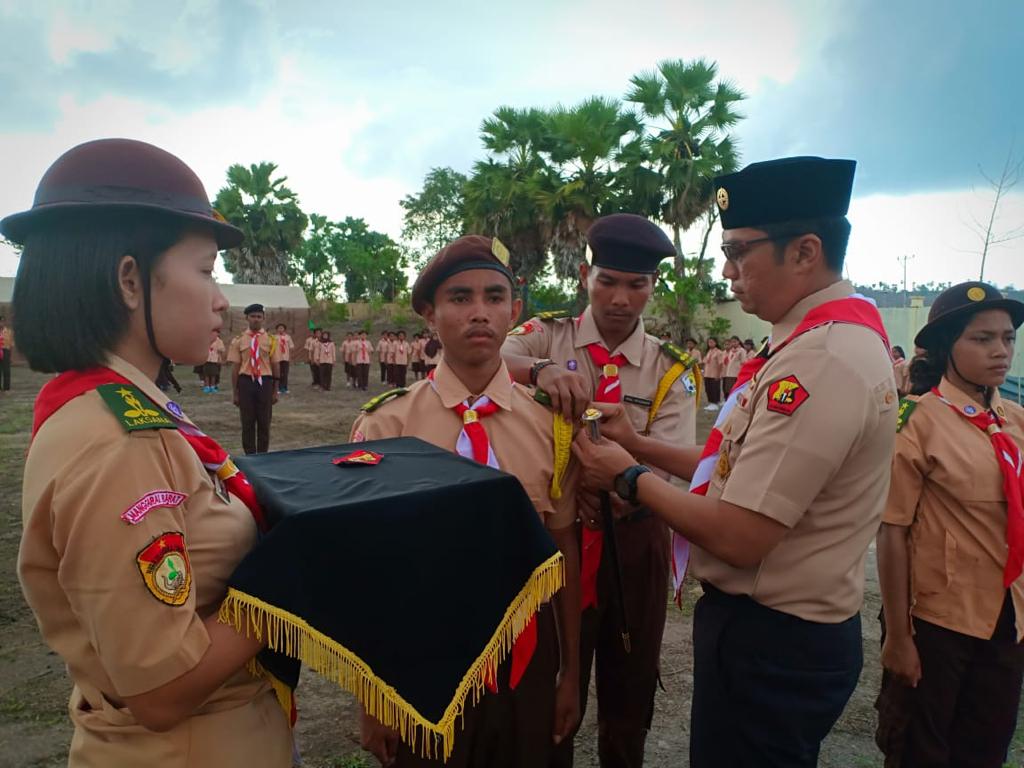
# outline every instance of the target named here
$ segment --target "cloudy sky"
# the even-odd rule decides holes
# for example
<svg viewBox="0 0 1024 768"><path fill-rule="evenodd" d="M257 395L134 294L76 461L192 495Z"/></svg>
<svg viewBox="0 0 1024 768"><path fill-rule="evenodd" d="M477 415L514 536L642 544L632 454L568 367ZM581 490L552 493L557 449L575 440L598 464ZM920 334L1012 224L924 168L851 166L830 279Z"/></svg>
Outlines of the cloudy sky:
<svg viewBox="0 0 1024 768"><path fill-rule="evenodd" d="M333 217L356 216L397 237L401 228L401 196L416 191L429 168L446 165L465 171L483 154L477 135L481 120L499 105L545 106L625 93L630 76L666 58L711 57L748 95L738 133L745 162L795 154L814 154L858 160L848 271L857 282L902 281L901 255L909 255L908 282L976 279L980 246L970 222L989 219L992 197L978 168L997 175L1015 141L1017 158L1024 156L1024 4L1018 0L782 1L752 0L500 0L496 2L392 0L380 3L108 0L99 2L0 2L0 216L29 206L40 175L58 154L83 140L119 135L153 142L181 156L198 171L212 197L223 183L228 164L274 161L306 209ZM990 251L986 279L1024 285L1024 238ZM1024 180L1001 207L995 228L1002 233L1024 225ZM17 258L0 247L0 275L14 275Z"/></svg>

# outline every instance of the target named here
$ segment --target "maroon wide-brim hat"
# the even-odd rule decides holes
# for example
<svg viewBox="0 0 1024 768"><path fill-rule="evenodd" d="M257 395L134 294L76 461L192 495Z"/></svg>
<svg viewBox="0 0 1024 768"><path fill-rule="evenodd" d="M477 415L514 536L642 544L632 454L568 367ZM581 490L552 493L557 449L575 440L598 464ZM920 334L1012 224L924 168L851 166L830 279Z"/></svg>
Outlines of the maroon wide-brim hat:
<svg viewBox="0 0 1024 768"><path fill-rule="evenodd" d="M200 179L181 159L151 144L127 139L102 139L81 144L65 152L45 172L38 186L31 209L5 217L0 222L0 233L14 243L22 244L31 233L51 226L60 227L61 214L78 211L121 210L157 211L173 217L207 225L212 229L220 249L234 248L245 240L242 231L226 222L212 207Z"/></svg>
<svg viewBox="0 0 1024 768"><path fill-rule="evenodd" d="M958 318L983 311L995 309L1005 310L1010 316L1014 328L1019 328L1024 322L1024 303L1004 297L998 289L983 282L971 281L952 286L941 293L936 299L930 309L927 323L917 334L914 341L916 346L927 349L934 343L941 330L949 323Z"/></svg>

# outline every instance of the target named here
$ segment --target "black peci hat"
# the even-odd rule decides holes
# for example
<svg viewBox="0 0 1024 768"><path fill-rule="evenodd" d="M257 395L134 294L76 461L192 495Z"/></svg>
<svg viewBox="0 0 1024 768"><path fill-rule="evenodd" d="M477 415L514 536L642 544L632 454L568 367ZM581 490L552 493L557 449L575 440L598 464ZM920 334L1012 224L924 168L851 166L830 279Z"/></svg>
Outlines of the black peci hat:
<svg viewBox="0 0 1024 768"><path fill-rule="evenodd" d="M714 181L715 195L723 229L754 228L797 220L841 217L847 214L851 197L856 161L803 156L779 159L751 164L738 172L717 177Z"/></svg>
<svg viewBox="0 0 1024 768"><path fill-rule="evenodd" d="M259 303L254 303L245 307L243 314L247 316L253 313L265 313L265 309L263 305Z"/></svg>
<svg viewBox="0 0 1024 768"><path fill-rule="evenodd" d="M992 309L1002 309L1008 312L1015 328L1019 328L1024 322L1024 303L1006 298L993 286L980 282L973 281L963 283L950 287L940 294L930 308L927 324L917 333L914 342L917 347L928 348L933 343L941 329L954 319Z"/></svg>
<svg viewBox="0 0 1024 768"><path fill-rule="evenodd" d="M675 255L675 249L672 242L661 228L645 217L633 214L621 213L602 217L594 221L585 236L591 253L591 265L632 273L655 274L659 263L666 258Z"/></svg>
<svg viewBox="0 0 1024 768"><path fill-rule="evenodd" d="M173 217L201 223L212 227L219 249L233 248L241 244L244 238L242 231L229 224L212 207L199 177L179 158L151 144L127 139L102 139L81 144L65 152L45 172L37 188L32 208L0 219L0 233L13 242L22 244L31 232L57 222L61 213L88 210L145 210L161 212Z"/></svg>

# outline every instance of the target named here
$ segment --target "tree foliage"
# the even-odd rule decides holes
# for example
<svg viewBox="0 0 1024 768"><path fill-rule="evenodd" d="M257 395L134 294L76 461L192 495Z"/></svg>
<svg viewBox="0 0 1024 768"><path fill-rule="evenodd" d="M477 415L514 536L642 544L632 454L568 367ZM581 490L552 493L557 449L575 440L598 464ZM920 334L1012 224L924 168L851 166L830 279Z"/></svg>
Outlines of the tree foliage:
<svg viewBox="0 0 1024 768"><path fill-rule="evenodd" d="M343 221L336 223L337 233L336 250L332 251L335 267L344 280L345 293L348 301L363 301L378 296L389 302L405 291L407 284L405 269L409 263L402 247L387 235L370 229L362 218L346 217Z"/></svg>
<svg viewBox="0 0 1024 768"><path fill-rule="evenodd" d="M407 195L400 203L404 211L402 239L411 244L410 253L414 266L420 267L428 259L448 243L465 232L465 194L466 176L448 167L432 168L425 177L422 190L414 195Z"/></svg>
<svg viewBox="0 0 1024 768"><path fill-rule="evenodd" d="M278 166L267 161L247 166L237 164L230 166L227 172L228 184L219 191L213 206L229 222L244 232L245 240L242 245L224 253L225 268L233 275L235 283L284 285L289 283L289 263L302 242L308 219L299 206L297 195L285 185L286 177L273 178Z"/></svg>
<svg viewBox="0 0 1024 768"><path fill-rule="evenodd" d="M474 164L467 179L448 169L432 169L420 193L404 199L407 238L426 241L425 232L438 233L438 248L458 233L472 232L499 237L510 248L512 270L533 291L538 290L537 278L549 268L556 283L573 281L586 254L586 233L595 218L621 211L648 216L671 228L677 252L672 274L664 279L660 301L670 294L675 302L671 313L680 336L692 321L694 309L714 297L717 290L705 252L714 214L711 191L713 177L736 169L739 157L731 131L742 117L734 108L744 95L730 83L719 80L714 62L676 60L660 62L655 70L633 76L625 101L595 95L574 105L549 108L501 106L481 123L480 138L486 156ZM706 226L699 253L685 255L680 234L703 220Z"/></svg>

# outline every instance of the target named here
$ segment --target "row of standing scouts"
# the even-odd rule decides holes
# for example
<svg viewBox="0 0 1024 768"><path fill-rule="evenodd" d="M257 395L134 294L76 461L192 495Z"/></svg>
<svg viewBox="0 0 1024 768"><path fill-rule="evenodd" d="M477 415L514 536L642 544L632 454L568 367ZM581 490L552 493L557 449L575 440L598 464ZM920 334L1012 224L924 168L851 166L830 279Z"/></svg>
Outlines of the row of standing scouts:
<svg viewBox="0 0 1024 768"><path fill-rule="evenodd" d="M688 730L692 768L817 765L820 747L856 688L863 661L861 621L868 547L876 540L885 621L877 741L891 767L998 768L1012 738L1024 671L1024 506L1021 482L1024 409L1000 399L1024 307L981 282L952 286L932 306L910 373L910 396L900 403L888 339L877 310L842 278L854 162L803 157L756 163L714 181L723 231L724 275L745 311L772 324L767 345L741 364L706 445L695 444L700 375L693 357L645 332L643 317L660 261L675 254L663 231L644 218L621 213L597 219L587 233L590 259L579 268L590 304L577 318L536 317L513 329L521 309L506 247L492 237L461 236L432 257L413 285L413 306L445 347L430 377L371 399L352 428L351 441L412 435L517 476L565 559L566 585L538 615L536 656L514 689L506 660L494 674L499 688L466 708L449 766L481 768L571 766L575 732L587 703L592 664L596 676L598 760L603 768L641 766L659 680L667 585L689 575L701 587L693 618L693 681ZM243 234L214 215L198 177L176 157L140 141L102 140L72 148L46 171L31 209L0 221L2 235L24 247L15 288L16 332L32 368L60 374L40 392L25 470L19 579L45 641L65 660L72 681L70 766L137 765L152 759L189 768L292 765L292 734L269 684L246 670L264 642L216 620L229 575L256 539L255 512L230 457L153 384L169 358L200 363L217 331L228 302L210 278L217 250L238 246ZM262 308L249 307L249 329L228 349L235 403L255 414L278 397L282 351L262 329ZM554 447L550 412L534 400L533 387L574 422L591 405L602 412L600 439L580 430L559 499L551 493ZM436 765L364 712L361 743L387 766ZM610 492L632 645L623 644L613 565L601 535L600 494ZM54 295L86 308L71 329L49 307ZM672 728L686 729L681 712L668 714ZM245 446L265 449L256 433Z"/></svg>

